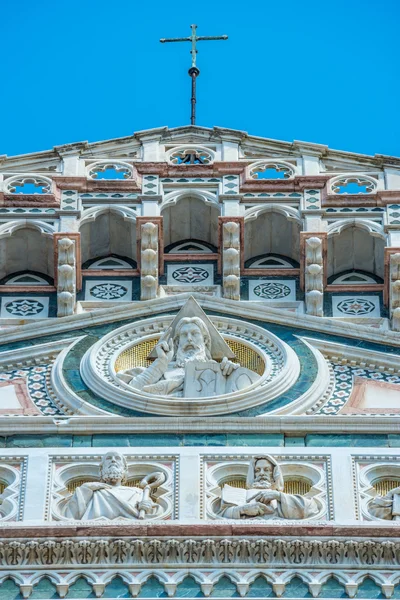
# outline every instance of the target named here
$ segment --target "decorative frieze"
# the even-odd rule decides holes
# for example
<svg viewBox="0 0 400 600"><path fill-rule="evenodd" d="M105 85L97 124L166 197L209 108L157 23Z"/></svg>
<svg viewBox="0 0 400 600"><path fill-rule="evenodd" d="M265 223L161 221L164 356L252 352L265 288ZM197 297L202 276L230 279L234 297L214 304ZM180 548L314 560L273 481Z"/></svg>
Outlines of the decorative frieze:
<svg viewBox="0 0 400 600"><path fill-rule="evenodd" d="M174 565L186 567L230 568L236 566L243 568L247 565L272 568L299 567L358 569L379 566L390 570L400 565L400 541L387 539L383 541L376 539L360 540L339 538L317 539L273 539L260 536L247 536L224 538L216 537L204 539L188 538L127 537L110 539L106 537L99 539L87 539L83 540L63 539L9 541L5 538L0 544L0 563L1 567L48 566L54 564L66 566L127 565L131 566L158 565L166 568Z"/></svg>

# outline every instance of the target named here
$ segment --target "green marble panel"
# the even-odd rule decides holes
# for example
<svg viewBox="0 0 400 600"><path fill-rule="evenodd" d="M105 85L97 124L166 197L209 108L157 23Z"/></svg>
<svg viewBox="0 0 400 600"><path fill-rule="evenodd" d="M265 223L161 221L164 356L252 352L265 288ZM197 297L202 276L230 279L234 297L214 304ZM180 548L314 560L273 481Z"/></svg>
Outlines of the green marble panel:
<svg viewBox="0 0 400 600"><path fill-rule="evenodd" d="M12 579L7 579L2 583L0 585L0 600L22 600L23 598L22 594L20 593L19 586L15 584Z"/></svg>
<svg viewBox="0 0 400 600"><path fill-rule="evenodd" d="M92 590L92 587L85 578L81 576L72 584L70 586L68 592L66 596L67 599L90 598L95 598L95 594Z"/></svg>

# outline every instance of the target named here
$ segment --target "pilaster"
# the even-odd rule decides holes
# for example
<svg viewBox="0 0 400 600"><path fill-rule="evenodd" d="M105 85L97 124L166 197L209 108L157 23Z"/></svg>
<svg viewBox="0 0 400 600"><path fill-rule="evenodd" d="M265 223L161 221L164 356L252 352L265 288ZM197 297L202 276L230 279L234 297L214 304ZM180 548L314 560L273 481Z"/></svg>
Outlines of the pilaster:
<svg viewBox="0 0 400 600"><path fill-rule="evenodd" d="M315 316L323 316L323 294L326 281L326 256L327 234L323 232L301 232L300 236L301 242L301 281L304 286L306 305L306 313Z"/></svg>

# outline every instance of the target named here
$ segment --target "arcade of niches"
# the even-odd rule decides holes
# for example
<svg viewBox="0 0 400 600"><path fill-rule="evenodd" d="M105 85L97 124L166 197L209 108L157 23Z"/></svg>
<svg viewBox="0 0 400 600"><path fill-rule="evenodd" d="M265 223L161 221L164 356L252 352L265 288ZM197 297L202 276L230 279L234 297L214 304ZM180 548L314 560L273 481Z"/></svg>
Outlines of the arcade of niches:
<svg viewBox="0 0 400 600"><path fill-rule="evenodd" d="M66 598L250 597L255 598L400 598L400 158L336 151L319 144L270 140L230 129L187 126L174 129L159 128L104 142L67 144L48 151L0 159L0 600Z"/></svg>

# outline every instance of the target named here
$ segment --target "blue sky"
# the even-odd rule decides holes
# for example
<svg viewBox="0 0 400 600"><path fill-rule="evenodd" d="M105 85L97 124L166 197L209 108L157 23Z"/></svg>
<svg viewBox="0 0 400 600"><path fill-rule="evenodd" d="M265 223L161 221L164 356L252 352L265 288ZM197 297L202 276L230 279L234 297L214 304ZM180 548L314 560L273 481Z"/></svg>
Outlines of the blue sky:
<svg viewBox="0 0 400 600"><path fill-rule="evenodd" d="M129 135L135 131L162 126L173 127L188 124L190 119L190 80L186 72L190 64L190 44L159 44L159 38L190 36L190 23L198 24L198 35L230 35L227 42L199 42L198 65L202 72L198 80L198 124L244 130L251 134L290 141L294 139L325 144L333 148L369 154L379 153L400 156L400 129L399 106L400 91L398 35L400 4L397 0L338 0L329 3L313 0L254 3L224 0L185 2L118 0L111 2L87 0L3 0L1 4L0 37L2 42L0 154L10 155L43 150L74 141L93 141Z"/></svg>

